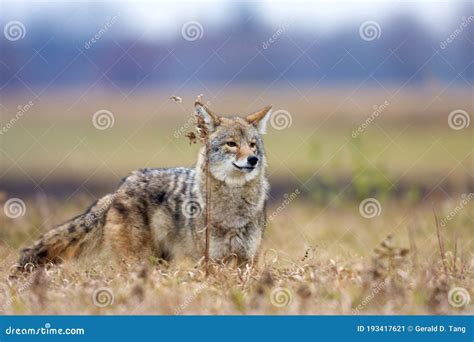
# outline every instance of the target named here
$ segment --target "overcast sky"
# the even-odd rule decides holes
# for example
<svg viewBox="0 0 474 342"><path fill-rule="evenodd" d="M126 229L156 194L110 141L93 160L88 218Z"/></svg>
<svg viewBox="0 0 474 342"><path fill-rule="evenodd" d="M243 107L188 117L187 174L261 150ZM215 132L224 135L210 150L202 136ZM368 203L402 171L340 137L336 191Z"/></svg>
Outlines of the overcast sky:
<svg viewBox="0 0 474 342"><path fill-rule="evenodd" d="M179 28L186 20L196 20L204 23L212 29L231 22L237 17L235 1L229 0L183 1L175 0L153 1L62 1L58 0L36 1L2 0L1 8L3 20L19 20L23 22L34 20L50 20L59 21L75 9L85 10L98 7L97 14L108 16L121 12L121 18L130 30L130 34L140 34L146 31L149 39L171 38L179 32ZM240 1L240 14L247 8L241 4L247 4L249 13L257 15L261 21L273 27L277 27L287 20L296 18L292 23L292 29L301 30L310 30L316 28L326 30L336 30L349 24L359 24L364 21L371 20L381 21L398 14L410 14L435 31L453 27L461 20L460 8L472 6L471 2L460 0L448 0L444 1L422 0L406 1L384 0L360 1L355 0L335 1L328 0L312 1L286 1L264 0L259 2L251 1ZM64 29L80 29L81 23L77 21Z"/></svg>

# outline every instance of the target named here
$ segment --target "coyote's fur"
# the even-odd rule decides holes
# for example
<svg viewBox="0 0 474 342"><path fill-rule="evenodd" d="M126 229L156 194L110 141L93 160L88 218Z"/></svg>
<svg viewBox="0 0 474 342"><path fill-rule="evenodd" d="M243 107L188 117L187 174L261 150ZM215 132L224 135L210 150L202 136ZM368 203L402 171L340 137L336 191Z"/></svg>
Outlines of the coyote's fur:
<svg viewBox="0 0 474 342"><path fill-rule="evenodd" d="M204 148L202 148L195 168L144 169L134 172L124 180L116 192L102 197L83 214L49 231L31 246L23 250L19 261L20 267L30 263L38 265L77 257L83 255L111 250L122 260L138 261L152 256L168 260L190 257L198 260L204 255L205 243L205 200L206 194L204 165L206 161ZM214 260L221 260L234 255L239 262L252 262L258 252L265 225L265 205L269 186L265 175L266 163L262 138L271 110L270 106L243 119L238 117L227 118L215 115L203 104L195 102L195 113L199 122L204 123L209 133L210 206L211 224L210 257Z"/></svg>

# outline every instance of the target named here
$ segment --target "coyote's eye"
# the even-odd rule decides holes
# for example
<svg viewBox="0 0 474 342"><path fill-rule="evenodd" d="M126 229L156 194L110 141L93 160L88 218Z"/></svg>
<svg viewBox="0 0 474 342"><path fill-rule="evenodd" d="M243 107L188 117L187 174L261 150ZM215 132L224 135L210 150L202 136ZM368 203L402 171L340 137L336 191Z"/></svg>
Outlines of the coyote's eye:
<svg viewBox="0 0 474 342"><path fill-rule="evenodd" d="M256 147L256 143L255 142L251 142L249 145L249 147L253 149L254 148Z"/></svg>
<svg viewBox="0 0 474 342"><path fill-rule="evenodd" d="M230 147L235 147L238 145L233 141L229 141L225 143L227 144L226 145Z"/></svg>

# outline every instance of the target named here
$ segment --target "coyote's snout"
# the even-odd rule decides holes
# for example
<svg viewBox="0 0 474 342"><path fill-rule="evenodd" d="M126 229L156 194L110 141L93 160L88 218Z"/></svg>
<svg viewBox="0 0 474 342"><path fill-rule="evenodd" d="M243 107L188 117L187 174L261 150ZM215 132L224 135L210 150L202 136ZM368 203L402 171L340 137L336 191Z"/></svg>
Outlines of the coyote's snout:
<svg viewBox="0 0 474 342"><path fill-rule="evenodd" d="M92 205L85 213L49 231L32 246L24 249L19 261L20 266L30 263L39 265L102 251L112 251L122 259L137 261L150 256L170 260L185 257L200 258L204 255L205 242L204 215L206 193L204 167L206 159L202 148L195 168L144 169L134 172L124 180L116 192L105 196ZM241 262L249 262L256 256L262 238L265 222L265 204L269 187L265 174L266 162L262 138L270 112L270 106L244 118L234 117L219 117L199 102L195 102L195 112L199 122L203 122L209 134L210 208L212 218L211 229L210 257L216 261L233 255Z"/></svg>

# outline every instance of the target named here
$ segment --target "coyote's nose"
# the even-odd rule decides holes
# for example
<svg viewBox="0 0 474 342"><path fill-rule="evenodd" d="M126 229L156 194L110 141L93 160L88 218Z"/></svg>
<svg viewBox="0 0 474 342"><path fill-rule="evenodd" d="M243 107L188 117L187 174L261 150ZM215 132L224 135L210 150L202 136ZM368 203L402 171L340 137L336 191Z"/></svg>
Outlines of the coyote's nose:
<svg viewBox="0 0 474 342"><path fill-rule="evenodd" d="M247 158L248 163L252 166L255 166L257 164L258 160L259 159L255 156L251 156Z"/></svg>

